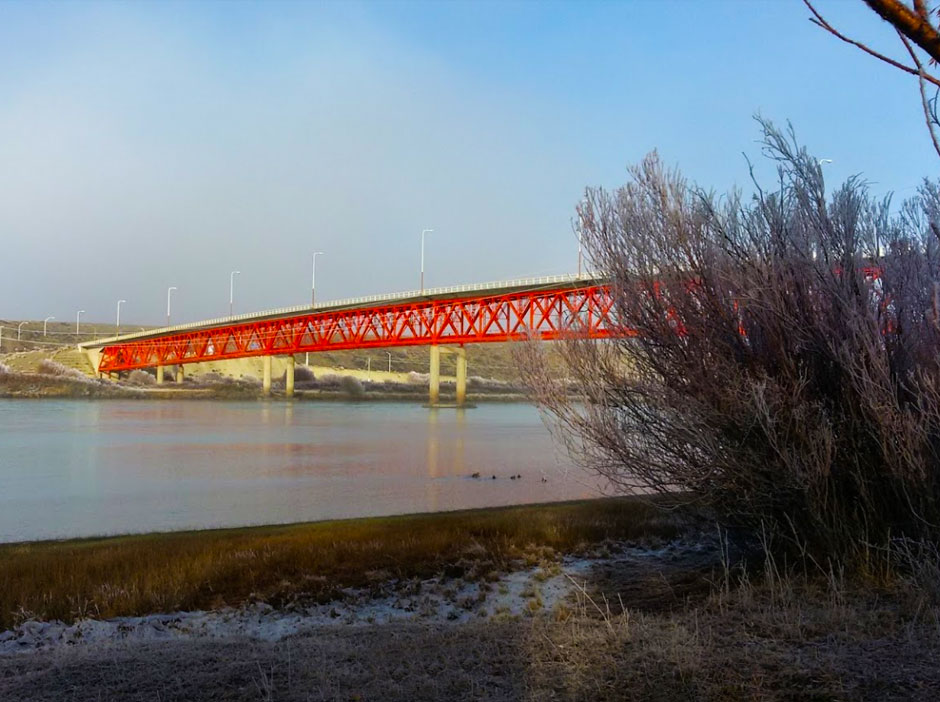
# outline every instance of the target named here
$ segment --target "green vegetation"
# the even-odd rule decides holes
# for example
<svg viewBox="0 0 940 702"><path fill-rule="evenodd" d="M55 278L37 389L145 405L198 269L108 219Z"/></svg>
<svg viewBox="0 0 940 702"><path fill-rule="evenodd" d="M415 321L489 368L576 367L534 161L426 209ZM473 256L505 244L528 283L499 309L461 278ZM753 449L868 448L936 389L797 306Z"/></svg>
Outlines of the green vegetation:
<svg viewBox="0 0 940 702"><path fill-rule="evenodd" d="M250 601L264 601L276 606L302 599L329 600L343 587L366 587L380 579L430 577L451 564L483 574L544 550L571 551L608 538L673 537L678 531L679 520L636 497L483 510L232 529L0 545L0 630L29 617L69 621L86 616L98 618L240 605Z"/></svg>

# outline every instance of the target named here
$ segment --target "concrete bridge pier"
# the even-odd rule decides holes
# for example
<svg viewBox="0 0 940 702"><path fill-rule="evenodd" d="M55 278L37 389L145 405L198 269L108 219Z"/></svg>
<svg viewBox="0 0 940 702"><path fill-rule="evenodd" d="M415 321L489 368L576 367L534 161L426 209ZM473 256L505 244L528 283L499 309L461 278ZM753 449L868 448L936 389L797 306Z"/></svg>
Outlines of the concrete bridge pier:
<svg viewBox="0 0 940 702"><path fill-rule="evenodd" d="M456 403L458 407L464 406L466 402L467 378L467 364L466 351L464 347L459 347L453 350L456 355Z"/></svg>
<svg viewBox="0 0 940 702"><path fill-rule="evenodd" d="M442 347L438 345L431 345L430 350L429 389L429 407L435 407L440 405L440 359L441 353L452 353L456 355L456 406L463 407L466 403L467 377L467 364L466 351L464 347Z"/></svg>
<svg viewBox="0 0 940 702"><path fill-rule="evenodd" d="M272 374L272 357L266 354L263 358L263 366L262 391L264 396L270 396L271 392Z"/></svg>
<svg viewBox="0 0 940 702"><path fill-rule="evenodd" d="M164 366L158 365L156 368L156 384L164 384Z"/></svg>
<svg viewBox="0 0 940 702"><path fill-rule="evenodd" d="M183 364L178 364L176 371L176 383L181 384L184 382L184 373Z"/></svg>
<svg viewBox="0 0 940 702"><path fill-rule="evenodd" d="M434 406L439 405L440 383L440 348L437 344L430 347L429 389L429 405Z"/></svg>
<svg viewBox="0 0 940 702"><path fill-rule="evenodd" d="M287 365L285 371L285 394L288 398L293 397L294 393L295 360L293 354L287 358Z"/></svg>

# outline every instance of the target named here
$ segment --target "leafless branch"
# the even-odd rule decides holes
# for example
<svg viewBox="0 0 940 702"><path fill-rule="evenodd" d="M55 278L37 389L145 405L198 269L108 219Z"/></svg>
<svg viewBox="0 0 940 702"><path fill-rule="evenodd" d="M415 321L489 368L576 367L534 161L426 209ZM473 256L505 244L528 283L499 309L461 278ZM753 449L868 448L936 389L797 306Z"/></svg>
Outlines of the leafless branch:
<svg viewBox="0 0 940 702"><path fill-rule="evenodd" d="M929 22L929 16L923 3L915 3L915 11L898 0L864 0L876 13L914 43L922 49L936 61L940 61L940 32Z"/></svg>
<svg viewBox="0 0 940 702"><path fill-rule="evenodd" d="M898 36L908 51L918 70L919 74L919 85L923 111L927 127L936 153L940 156L940 140L938 140L937 127L937 121L930 107L925 85L927 75L921 62L909 40L898 30Z"/></svg>
<svg viewBox="0 0 940 702"><path fill-rule="evenodd" d="M904 64L874 50L863 43L845 36L826 21L809 0L802 0L814 16L810 21L845 42L858 48L868 54L898 69L920 78L940 87L940 79L928 74L923 73L912 67Z"/></svg>
<svg viewBox="0 0 940 702"><path fill-rule="evenodd" d="M652 154L630 169L631 181L614 192L590 188L578 212L592 268L609 274L616 323L631 334L605 340L569 339L557 350L563 364L547 365L543 344L525 344L524 373L547 419L574 456L622 492L678 492L717 511L729 524L780 526L780 534L825 556L846 557L860 544L899 535L936 538L940 517L940 316L938 294L940 287L940 187L928 180L896 215L887 202L870 197L863 182L854 178L827 196L818 162L796 143L794 135L763 121L765 154L777 164L779 185L746 202L737 193L718 198L692 185Z"/></svg>

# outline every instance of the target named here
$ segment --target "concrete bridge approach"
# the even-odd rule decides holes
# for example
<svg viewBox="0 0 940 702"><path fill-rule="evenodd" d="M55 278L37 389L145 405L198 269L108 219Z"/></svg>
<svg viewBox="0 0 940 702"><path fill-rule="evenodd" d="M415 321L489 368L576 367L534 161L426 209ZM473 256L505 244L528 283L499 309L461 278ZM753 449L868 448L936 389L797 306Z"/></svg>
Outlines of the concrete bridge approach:
<svg viewBox="0 0 940 702"><path fill-rule="evenodd" d="M430 405L440 404L440 353L456 353L457 405L466 403L467 362L464 345L474 343L518 341L530 339L554 340L572 336L607 338L614 328L609 288L605 281L593 276L565 275L431 289L350 299L232 316L134 333L78 344L101 376L135 369L156 368L157 383L164 383L166 366L177 367L176 382L182 382L185 364L260 356L263 360L263 391L270 395L272 358L279 355L287 360L285 393L294 395L294 355L335 350L430 345Z"/></svg>

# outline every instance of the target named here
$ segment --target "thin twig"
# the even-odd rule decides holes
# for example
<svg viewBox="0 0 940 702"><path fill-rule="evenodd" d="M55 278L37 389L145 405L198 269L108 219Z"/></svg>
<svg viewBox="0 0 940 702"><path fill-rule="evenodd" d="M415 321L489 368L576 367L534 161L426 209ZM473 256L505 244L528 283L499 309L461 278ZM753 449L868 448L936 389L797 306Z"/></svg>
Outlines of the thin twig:
<svg viewBox="0 0 940 702"><path fill-rule="evenodd" d="M820 27L829 32L841 40L854 46L874 57L896 68L918 77L931 83L940 88L940 80L933 76L921 72L916 69L888 57L872 49L866 45L856 40L854 40L842 34L826 21L811 3L810 0L803 0L804 3L813 14L815 16L809 20Z"/></svg>
<svg viewBox="0 0 940 702"><path fill-rule="evenodd" d="M900 39L908 51L911 57L918 69L919 81L919 85L925 119L932 142L936 152L940 157L940 144L936 130L936 123L932 115L930 108L929 101L926 94L925 82L928 77L920 60L908 39L898 30L896 30Z"/></svg>

